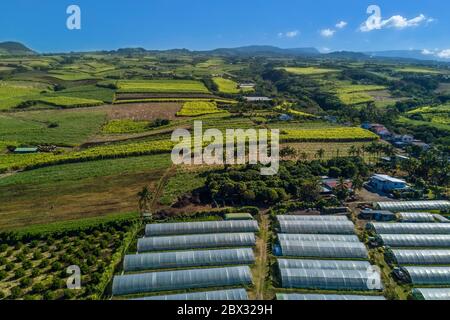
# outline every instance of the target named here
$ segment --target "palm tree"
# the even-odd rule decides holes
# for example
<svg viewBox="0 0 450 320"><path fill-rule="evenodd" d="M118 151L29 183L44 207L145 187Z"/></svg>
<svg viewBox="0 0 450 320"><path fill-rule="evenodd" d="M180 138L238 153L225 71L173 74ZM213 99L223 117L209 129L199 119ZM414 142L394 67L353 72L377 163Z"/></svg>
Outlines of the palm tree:
<svg viewBox="0 0 450 320"><path fill-rule="evenodd" d="M139 197L139 201L138 201L141 218L145 218L144 217L145 214L150 212L150 203L152 199L152 196L150 191L148 187L147 186L143 188L137 195Z"/></svg>
<svg viewBox="0 0 450 320"><path fill-rule="evenodd" d="M320 158L318 159L322 161L325 155L325 150L322 148L318 150L316 154L316 158Z"/></svg>
<svg viewBox="0 0 450 320"><path fill-rule="evenodd" d="M355 156L358 152L356 146L352 145L349 149L348 152L350 156Z"/></svg>
<svg viewBox="0 0 450 320"><path fill-rule="evenodd" d="M308 154L306 152L302 152L300 155L300 159L303 161L306 161L308 158Z"/></svg>

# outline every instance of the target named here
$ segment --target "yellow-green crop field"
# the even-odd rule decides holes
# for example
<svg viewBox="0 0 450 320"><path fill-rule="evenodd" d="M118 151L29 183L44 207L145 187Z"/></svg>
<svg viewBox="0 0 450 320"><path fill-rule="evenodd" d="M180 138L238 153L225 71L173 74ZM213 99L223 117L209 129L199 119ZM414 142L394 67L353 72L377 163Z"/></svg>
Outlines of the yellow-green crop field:
<svg viewBox="0 0 450 320"><path fill-rule="evenodd" d="M28 97L39 94L39 90L34 88L22 86L14 86L7 84L4 82L0 82L0 110L5 110L10 109L15 107L22 102L25 101Z"/></svg>
<svg viewBox="0 0 450 320"><path fill-rule="evenodd" d="M124 80L118 82L119 92L128 93L195 93L209 93L208 89L207 89L203 83L198 81L184 80Z"/></svg>
<svg viewBox="0 0 450 320"><path fill-rule="evenodd" d="M102 132L106 134L119 134L136 133L140 133L149 130L149 121L136 121L129 119L123 119L121 120L111 120L102 128Z"/></svg>
<svg viewBox="0 0 450 320"><path fill-rule="evenodd" d="M409 111L408 114L421 114L446 113L450 113L450 104L446 104L448 105L432 106L426 106Z"/></svg>
<svg viewBox="0 0 450 320"><path fill-rule="evenodd" d="M177 114L177 116L183 117L190 117L219 113L224 113L225 111L218 109L217 104L214 102L195 101L191 102L185 102L182 108Z"/></svg>
<svg viewBox="0 0 450 320"><path fill-rule="evenodd" d="M360 104L373 102L375 101L373 97L366 93L360 92L358 93L339 93L338 96L342 103L348 105L356 105Z"/></svg>
<svg viewBox="0 0 450 320"><path fill-rule="evenodd" d="M412 73L429 74L438 74L442 73L437 70L429 69L425 68L413 67L406 67L404 68L399 68L395 69L395 71L405 73Z"/></svg>
<svg viewBox="0 0 450 320"><path fill-rule="evenodd" d="M54 97L39 97L38 101L54 106L69 108L80 107L86 107L102 105L103 101L92 99L88 99L72 97L56 96Z"/></svg>
<svg viewBox="0 0 450 320"><path fill-rule="evenodd" d="M380 139L377 135L367 130L360 128L340 127L342 128L333 128L329 128L317 129L287 129L281 131L281 140L285 142L299 142L301 141L306 142L333 141L340 142L363 141L374 141Z"/></svg>
<svg viewBox="0 0 450 320"><path fill-rule="evenodd" d="M340 70L334 69L323 68L313 67L288 67L284 68L281 68L288 72L293 74L300 75L319 75L331 73L335 73L340 72Z"/></svg>
<svg viewBox="0 0 450 320"><path fill-rule="evenodd" d="M220 92L225 93L233 94L237 94L241 92L250 92L255 91L251 88L247 88L242 90L238 88L238 83L232 80L219 77L214 77L213 80L218 87Z"/></svg>

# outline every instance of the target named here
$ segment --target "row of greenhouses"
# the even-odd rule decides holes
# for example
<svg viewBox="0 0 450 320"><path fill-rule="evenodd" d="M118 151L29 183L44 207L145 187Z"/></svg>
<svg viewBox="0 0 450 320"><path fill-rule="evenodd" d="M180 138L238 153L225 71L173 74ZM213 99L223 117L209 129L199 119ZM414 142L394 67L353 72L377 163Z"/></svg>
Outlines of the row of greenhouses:
<svg viewBox="0 0 450 320"><path fill-rule="evenodd" d="M354 225L351 221L310 221L307 220L303 221L279 221L280 233L295 234L342 234L353 235L355 234Z"/></svg>
<svg viewBox="0 0 450 320"><path fill-rule="evenodd" d="M386 260L393 264L402 266L409 265L450 265L450 250L418 250L396 249L388 249L386 252Z"/></svg>
<svg viewBox="0 0 450 320"><path fill-rule="evenodd" d="M433 211L437 210L442 211L450 211L450 201L444 201L402 201L382 202L378 202L374 203L374 208L378 210L386 210L394 212L422 211Z"/></svg>
<svg viewBox="0 0 450 320"><path fill-rule="evenodd" d="M198 292L190 293L159 296L148 297L138 298L134 300L144 300L150 301L154 300L173 301L232 301L240 301L249 300L249 298L246 289L232 289L230 290L222 290L216 291Z"/></svg>
<svg viewBox="0 0 450 320"><path fill-rule="evenodd" d="M367 230L374 232L379 235L384 234L437 234L450 235L450 224L440 223L382 223L372 222L367 224Z"/></svg>
<svg viewBox="0 0 450 320"><path fill-rule="evenodd" d="M290 241L280 240L281 256L290 257L307 257L330 258L353 259L368 259L368 252L364 244L357 242L344 242L322 241Z"/></svg>
<svg viewBox="0 0 450 320"><path fill-rule="evenodd" d="M377 236L377 240L380 245L385 246L396 248L441 248L450 247L450 235L416 234L381 234Z"/></svg>
<svg viewBox="0 0 450 320"><path fill-rule="evenodd" d="M257 221L251 220L231 220L229 221L213 221L199 222L177 223L172 223L150 224L146 226L145 233L146 237L161 236L183 235L196 234L232 233L258 232L259 229Z"/></svg>
<svg viewBox="0 0 450 320"><path fill-rule="evenodd" d="M387 299L382 296L374 295L348 295L326 294L277 294L276 296L277 300L288 301L383 301Z"/></svg>
<svg viewBox="0 0 450 320"><path fill-rule="evenodd" d="M285 221L349 221L349 219L345 216L337 216L311 215L278 215L277 218L278 222Z"/></svg>

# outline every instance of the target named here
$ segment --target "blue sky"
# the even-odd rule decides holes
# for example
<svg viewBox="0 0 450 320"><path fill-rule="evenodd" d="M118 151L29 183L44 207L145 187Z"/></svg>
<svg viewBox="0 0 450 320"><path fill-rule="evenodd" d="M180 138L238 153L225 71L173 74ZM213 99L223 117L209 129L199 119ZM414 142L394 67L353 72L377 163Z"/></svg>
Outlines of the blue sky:
<svg viewBox="0 0 450 320"><path fill-rule="evenodd" d="M313 46L321 50L349 50L360 51L410 49L427 49L430 54L444 54L450 47L450 2L446 0L306 0L121 0L16 0L0 2L0 41L20 41L41 52L55 52L78 51L140 46L150 49L184 48L195 49L208 49L220 47L232 47L254 44L276 45L284 48ZM70 31L66 28L66 8L73 3L81 8L82 29ZM381 8L381 18L370 31L360 27L368 19L367 6L375 4Z"/></svg>

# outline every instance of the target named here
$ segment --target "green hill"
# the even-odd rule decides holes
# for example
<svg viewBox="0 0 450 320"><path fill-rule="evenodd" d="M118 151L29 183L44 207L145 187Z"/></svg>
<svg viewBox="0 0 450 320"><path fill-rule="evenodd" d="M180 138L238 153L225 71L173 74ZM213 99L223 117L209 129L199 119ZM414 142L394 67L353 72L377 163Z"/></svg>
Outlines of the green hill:
<svg viewBox="0 0 450 320"><path fill-rule="evenodd" d="M35 52L24 45L20 43L16 42L1 42L0 45L0 55L31 55L36 54Z"/></svg>

